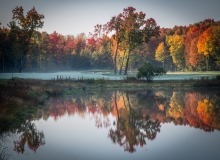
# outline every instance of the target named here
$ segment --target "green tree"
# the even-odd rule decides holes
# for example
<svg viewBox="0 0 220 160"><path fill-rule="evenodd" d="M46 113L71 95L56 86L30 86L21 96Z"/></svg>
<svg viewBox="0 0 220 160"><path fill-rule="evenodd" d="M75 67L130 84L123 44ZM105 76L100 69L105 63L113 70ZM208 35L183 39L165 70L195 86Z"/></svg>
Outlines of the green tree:
<svg viewBox="0 0 220 160"><path fill-rule="evenodd" d="M16 21L21 28L22 29L24 41L22 42L26 42L23 45L23 51L20 55L20 61L19 72L23 71L22 70L24 61L29 49L30 46L31 48L31 39L36 29L41 28L42 28L44 23L42 20L44 19L44 15L43 14L39 14L35 9L35 7L34 7L29 11L27 12L26 16L24 16L23 9L21 6L19 7L15 7L12 12L13 12L13 17L12 19Z"/></svg>
<svg viewBox="0 0 220 160"><path fill-rule="evenodd" d="M8 26L10 31L8 35L10 50L10 59L11 59L15 70L17 70L18 65L21 60L19 60L20 58L21 52L23 52L23 46L26 45L26 40L24 39L26 39L22 29L21 28L17 26L15 21L10 21L12 22L9 22Z"/></svg>
<svg viewBox="0 0 220 160"><path fill-rule="evenodd" d="M167 73L166 72L164 69L164 68L157 67L153 67L151 63L147 62L146 62L139 68L138 69L137 78L140 79L145 79L149 82L151 82L153 80L154 76L158 76L159 75L161 76Z"/></svg>
<svg viewBox="0 0 220 160"><path fill-rule="evenodd" d="M5 72L5 60L8 56L8 52L10 51L10 42L8 38L8 35L10 31L9 30L9 29L3 27L2 29L0 26L0 59L2 59L2 72ZM1 26L1 22L0 24Z"/></svg>
<svg viewBox="0 0 220 160"><path fill-rule="evenodd" d="M144 42L144 43L148 43L151 37L155 37L159 36L159 26L157 26L156 21L152 18L145 20L145 16L147 16L142 12L137 13L135 8L131 7L127 7L129 8L125 8L123 14L123 21L125 24L125 36L124 40L127 45L127 57L125 66L125 70L124 74L127 75L128 68L128 64L130 59L131 53L133 51Z"/></svg>

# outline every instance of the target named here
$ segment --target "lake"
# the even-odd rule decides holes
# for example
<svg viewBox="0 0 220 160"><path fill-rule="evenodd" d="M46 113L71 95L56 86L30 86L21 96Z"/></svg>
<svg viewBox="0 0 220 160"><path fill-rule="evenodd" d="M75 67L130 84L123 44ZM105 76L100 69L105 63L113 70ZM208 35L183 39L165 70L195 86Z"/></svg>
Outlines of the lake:
<svg viewBox="0 0 220 160"><path fill-rule="evenodd" d="M165 90L157 91L153 90L135 91L124 91L117 90L113 91L98 91L94 93L88 93L81 95L50 98L46 101L44 107L38 109L31 119L27 119L20 127L15 130L6 133L1 136L0 143L4 148L7 147L2 153L9 154L11 159L20 160L33 160L38 159L45 160L49 159L58 160L86 160L90 159L101 160L103 159L108 160L132 160L136 159L141 160L151 160L166 159L173 160L198 159L202 160L211 159L220 159L220 96L220 91L211 90L189 91L179 91Z"/></svg>

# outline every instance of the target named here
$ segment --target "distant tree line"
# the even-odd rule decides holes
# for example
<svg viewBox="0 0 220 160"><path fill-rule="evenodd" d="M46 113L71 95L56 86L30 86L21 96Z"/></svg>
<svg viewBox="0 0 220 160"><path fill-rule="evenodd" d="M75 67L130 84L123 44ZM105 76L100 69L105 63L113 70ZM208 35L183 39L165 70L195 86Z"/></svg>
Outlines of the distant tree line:
<svg viewBox="0 0 220 160"><path fill-rule="evenodd" d="M52 34L37 31L37 29L42 28L44 23L44 15L38 13L34 7L24 15L22 6L13 8L13 17L7 28L0 26L0 66L1 72L22 72L35 71L42 72L61 71L87 69L113 69L115 74L127 74L129 70L135 70L144 64L145 60L149 62L154 66L164 67L166 71L195 71L216 70L220 70L220 22L209 19L187 26L175 26L172 28L160 28L153 18L145 19L145 14L142 12L136 12L136 9L132 7L125 8L123 12L113 17L105 24L96 24L94 31L87 36L82 32L76 36L70 35L65 36L54 31Z"/></svg>

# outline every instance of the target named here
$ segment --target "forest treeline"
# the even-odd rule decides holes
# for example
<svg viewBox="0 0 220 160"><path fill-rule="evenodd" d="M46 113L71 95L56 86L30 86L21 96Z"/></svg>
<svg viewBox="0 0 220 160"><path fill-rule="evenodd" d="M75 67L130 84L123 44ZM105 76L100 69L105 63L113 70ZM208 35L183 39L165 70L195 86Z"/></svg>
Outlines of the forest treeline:
<svg viewBox="0 0 220 160"><path fill-rule="evenodd" d="M168 71L195 71L216 70L220 70L220 21L215 21L212 19L208 19L186 26L175 26L172 28L160 28L153 18L146 19L144 12L137 12L135 8L131 7L125 8L122 13L112 17L106 24L98 24L94 27L94 31L88 35L81 33L77 35L64 35L60 34L55 31L49 35L47 32L39 32L38 29L43 27L43 23L44 15L38 13L34 7L24 15L23 7L15 7L13 10L13 16L7 27L0 26L0 72L23 72L36 71L40 72L63 71L87 69L107 69L114 70L114 73L121 74L127 74L128 70L135 70L141 66L146 60L155 66L163 66Z"/></svg>

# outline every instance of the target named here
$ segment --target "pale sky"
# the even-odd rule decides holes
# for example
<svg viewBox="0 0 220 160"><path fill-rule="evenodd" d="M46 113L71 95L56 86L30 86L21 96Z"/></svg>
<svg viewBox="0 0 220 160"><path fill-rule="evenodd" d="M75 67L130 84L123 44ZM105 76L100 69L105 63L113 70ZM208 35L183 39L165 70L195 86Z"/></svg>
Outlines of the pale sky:
<svg viewBox="0 0 220 160"><path fill-rule="evenodd" d="M5 28L12 19L12 10L17 6L23 6L25 15L34 5L38 13L45 15L44 23L44 27L39 31L45 31L49 33L55 31L61 34L66 35L70 34L75 35L85 32L87 36L89 32L93 32L95 24L104 24L109 21L111 17L123 12L123 8L126 8L130 6L135 7L137 12L142 11L146 14L146 18L154 18L160 27L167 27L171 28L177 25L187 25L204 20L204 19L211 18L216 21L220 21L220 0L0 0L0 21Z"/></svg>

